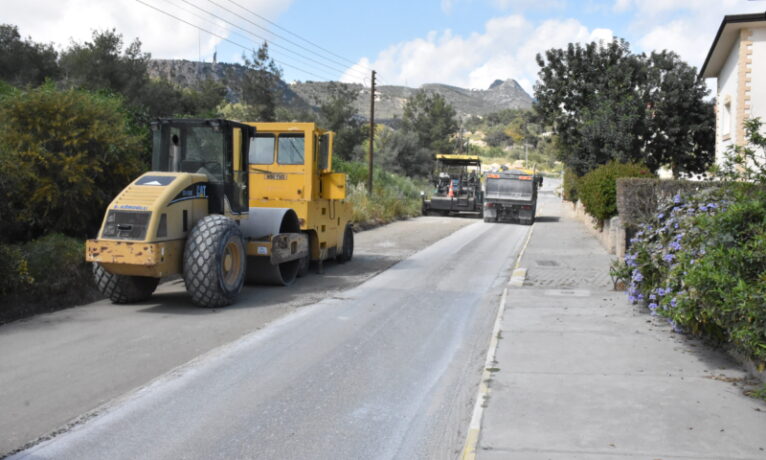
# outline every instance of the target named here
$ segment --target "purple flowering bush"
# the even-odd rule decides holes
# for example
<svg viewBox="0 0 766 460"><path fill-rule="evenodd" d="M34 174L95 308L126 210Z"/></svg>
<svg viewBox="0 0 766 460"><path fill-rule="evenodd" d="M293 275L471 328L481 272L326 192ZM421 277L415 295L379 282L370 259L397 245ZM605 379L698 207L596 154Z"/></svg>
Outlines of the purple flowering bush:
<svg viewBox="0 0 766 460"><path fill-rule="evenodd" d="M726 190L708 190L691 197L676 195L671 202L662 204L654 219L643 224L632 239L621 270L622 277L628 282L629 301L646 305L652 314L666 318L677 332L683 331L732 345L739 351L762 363L766 361L766 191L750 184L733 185Z"/></svg>

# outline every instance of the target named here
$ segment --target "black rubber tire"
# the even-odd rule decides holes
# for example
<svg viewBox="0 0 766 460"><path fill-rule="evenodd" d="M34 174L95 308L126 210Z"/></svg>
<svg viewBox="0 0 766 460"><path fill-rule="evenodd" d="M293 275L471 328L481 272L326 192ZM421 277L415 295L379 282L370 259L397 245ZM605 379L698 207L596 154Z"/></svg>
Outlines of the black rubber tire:
<svg viewBox="0 0 766 460"><path fill-rule="evenodd" d="M350 224L347 224L344 232L343 247L340 253L336 256L336 260L341 263L347 262L351 260L353 256L354 246L354 237L352 228Z"/></svg>
<svg viewBox="0 0 766 460"><path fill-rule="evenodd" d="M107 271L103 266L98 263L93 263L93 271L96 284L100 292L114 303L119 304L137 302L148 299L153 293L158 285L160 279L152 277L133 276L113 274Z"/></svg>
<svg viewBox="0 0 766 460"><path fill-rule="evenodd" d="M299 261L298 268L296 276L300 278L308 274L310 267L310 255L308 255L298 260Z"/></svg>
<svg viewBox="0 0 766 460"><path fill-rule="evenodd" d="M231 304L241 290L244 283L246 268L246 257L242 232L234 220L221 215L209 215L200 220L190 232L185 245L183 260L183 275L187 291L196 305L208 308L218 308Z"/></svg>

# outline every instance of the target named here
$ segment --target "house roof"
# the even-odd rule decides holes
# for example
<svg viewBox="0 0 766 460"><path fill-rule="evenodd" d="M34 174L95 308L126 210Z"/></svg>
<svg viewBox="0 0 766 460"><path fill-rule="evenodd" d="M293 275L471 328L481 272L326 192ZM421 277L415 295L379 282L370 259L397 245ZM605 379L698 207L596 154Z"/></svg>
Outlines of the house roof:
<svg viewBox="0 0 766 460"><path fill-rule="evenodd" d="M739 36L739 31L745 28L763 26L766 21L766 13L755 13L753 14L727 15L723 20L699 74L703 78L708 78L717 77Z"/></svg>

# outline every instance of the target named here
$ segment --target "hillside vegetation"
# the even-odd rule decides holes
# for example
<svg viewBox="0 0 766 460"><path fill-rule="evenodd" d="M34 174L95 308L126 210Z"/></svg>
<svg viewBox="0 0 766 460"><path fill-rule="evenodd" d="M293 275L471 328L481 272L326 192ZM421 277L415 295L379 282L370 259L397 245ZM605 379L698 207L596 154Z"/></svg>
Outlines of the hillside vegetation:
<svg viewBox="0 0 766 460"><path fill-rule="evenodd" d="M370 89L333 82L286 84L265 43L239 64L204 64L181 61L153 61L137 39L127 44L116 30L96 31L88 42L73 42L62 51L22 36L14 25L0 25L0 191L5 199L0 206L0 322L23 316L28 312L91 300L95 294L89 267L83 260L83 240L96 235L107 203L132 179L149 168L151 149L150 121L159 117L223 117L249 121L312 121L335 132L335 166L349 177L349 200L354 204L356 224L363 227L417 215L420 211L420 194L432 172L434 154L459 151L460 116L482 116L497 108L528 107L531 100L513 81L498 82L486 91L472 91L437 84L418 89L382 86L379 95L379 118L391 117L390 123L377 125L373 141L376 153L373 194L365 188L369 125L364 117Z"/></svg>
<svg viewBox="0 0 766 460"><path fill-rule="evenodd" d="M455 110L459 117L483 116L507 109L529 109L532 105L532 99L514 79L497 80L486 89L468 89L436 83L426 84L419 88L391 85L376 86L376 121L389 124L395 119L401 119L406 101L420 91L441 95ZM241 102L242 98L238 88L249 68L243 64L198 62L183 60L149 60L148 71L151 77L168 81L181 88L196 88L202 81L211 80L226 86L227 99L230 102ZM276 84L279 88L280 98L279 104L294 110L316 109L319 101L330 98L338 85L342 86L355 93L352 105L364 120L369 116L370 88L359 84L313 81L286 83L280 79Z"/></svg>

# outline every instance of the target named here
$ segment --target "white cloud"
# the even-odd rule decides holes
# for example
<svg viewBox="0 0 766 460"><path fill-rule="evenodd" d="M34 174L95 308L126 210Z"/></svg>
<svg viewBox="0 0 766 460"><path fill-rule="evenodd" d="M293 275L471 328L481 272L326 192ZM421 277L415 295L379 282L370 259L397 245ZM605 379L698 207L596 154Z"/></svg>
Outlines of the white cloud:
<svg viewBox="0 0 766 460"><path fill-rule="evenodd" d="M530 94L538 71L535 55L548 49L565 47L569 42L589 42L593 40L608 39L612 36L612 31L607 29L590 30L575 19L545 21L537 26L519 14L490 19L485 25L484 31L466 36L455 35L449 29L441 32L432 31L426 37L396 44L382 51L372 60L365 58L360 64L377 69L385 84L405 84L413 86L436 82L471 88L486 88L496 79L515 78ZM352 75L347 72L342 81L353 81Z"/></svg>
<svg viewBox="0 0 766 460"><path fill-rule="evenodd" d="M616 0L614 4L612 9L617 12L623 12L629 10L632 6L632 0Z"/></svg>
<svg viewBox="0 0 766 460"><path fill-rule="evenodd" d="M766 7L765 3L753 2L744 2L737 0L698 0L691 2L684 0L643 0L635 3L636 14L630 28L638 38L638 51L648 52L666 49L674 51L684 60L697 67L702 65L724 16L728 14L736 14L756 12L762 12Z"/></svg>
<svg viewBox="0 0 766 460"><path fill-rule="evenodd" d="M88 0L37 0L22 2L4 2L2 22L17 25L22 36L31 36L35 42L53 42L59 49L67 47L72 40L79 42L91 40L93 30L116 29L128 44L138 37L142 43L142 50L150 52L154 58L174 58L197 59L200 53L209 59L215 47L221 44L221 39L193 28L133 0L114 0L95 2ZM228 27L223 22L211 18L206 23L182 10L187 10L201 16L207 16L202 12L194 9L176 0L172 3L165 1L143 0L148 3L223 36L229 36ZM240 4L266 17L276 17L288 8L292 0L238 0ZM216 14L225 18L228 14L219 10ZM203 8L211 12L213 8L208 5Z"/></svg>
<svg viewBox="0 0 766 460"><path fill-rule="evenodd" d="M456 0L441 0L441 7L442 11L446 14L450 14Z"/></svg>

